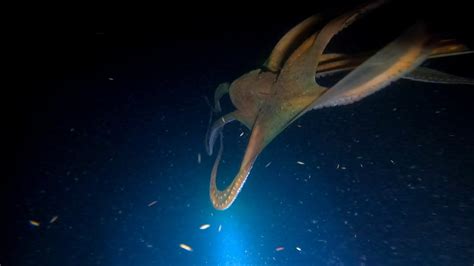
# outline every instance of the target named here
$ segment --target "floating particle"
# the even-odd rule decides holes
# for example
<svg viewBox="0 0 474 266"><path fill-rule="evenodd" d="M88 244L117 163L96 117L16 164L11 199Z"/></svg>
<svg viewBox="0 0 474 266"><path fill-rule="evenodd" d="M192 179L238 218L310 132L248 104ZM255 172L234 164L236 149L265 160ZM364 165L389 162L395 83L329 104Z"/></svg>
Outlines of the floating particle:
<svg viewBox="0 0 474 266"><path fill-rule="evenodd" d="M338 163L336 169L339 169L340 167L340 165Z"/></svg>
<svg viewBox="0 0 474 266"><path fill-rule="evenodd" d="M396 163L392 160L389 161L393 164L394 164Z"/></svg>
<svg viewBox="0 0 474 266"><path fill-rule="evenodd" d="M266 168L270 166L272 162L270 162L266 164L265 167Z"/></svg>
<svg viewBox="0 0 474 266"><path fill-rule="evenodd" d="M156 204L158 202L156 200L151 202L148 204L148 207L150 207Z"/></svg>
<svg viewBox="0 0 474 266"><path fill-rule="evenodd" d="M198 153L197 158L198 164L202 163L201 162L201 155L202 154Z"/></svg>
<svg viewBox="0 0 474 266"><path fill-rule="evenodd" d="M297 164L304 165L305 163L301 161L297 161Z"/></svg>
<svg viewBox="0 0 474 266"><path fill-rule="evenodd" d="M108 78L109 81L113 81L115 79L111 77Z"/></svg>
<svg viewBox="0 0 474 266"><path fill-rule="evenodd" d="M300 247L296 246L296 250L301 252L302 250Z"/></svg>
<svg viewBox="0 0 474 266"><path fill-rule="evenodd" d="M363 164L361 162L360 167L363 168Z"/></svg>
<svg viewBox="0 0 474 266"><path fill-rule="evenodd" d="M222 225L219 225L218 230L218 232L221 232L222 228Z"/></svg>
<svg viewBox="0 0 474 266"><path fill-rule="evenodd" d="M342 166L341 169L344 170L347 168L344 166Z"/></svg>
<svg viewBox="0 0 474 266"><path fill-rule="evenodd" d="M190 245L183 244L178 245L183 249L188 251L191 252L193 251L192 247L188 246Z"/></svg>
<svg viewBox="0 0 474 266"><path fill-rule="evenodd" d="M202 230L205 230L209 228L210 226L210 224L204 224L199 227L201 231Z"/></svg>
<svg viewBox="0 0 474 266"><path fill-rule="evenodd" d="M297 127L300 128L303 126L299 124L298 123Z"/></svg>
<svg viewBox="0 0 474 266"><path fill-rule="evenodd" d="M50 223L54 223L58 218L58 216L55 216L51 218Z"/></svg>
<svg viewBox="0 0 474 266"><path fill-rule="evenodd" d="M37 227L40 226L40 223L34 220L30 220L29 223L32 225Z"/></svg>
<svg viewBox="0 0 474 266"><path fill-rule="evenodd" d="M279 251L283 251L285 248L281 246L278 247L277 246L275 250L279 252Z"/></svg>
<svg viewBox="0 0 474 266"><path fill-rule="evenodd" d="M244 134L244 132L241 132L239 136L240 137L242 137Z"/></svg>

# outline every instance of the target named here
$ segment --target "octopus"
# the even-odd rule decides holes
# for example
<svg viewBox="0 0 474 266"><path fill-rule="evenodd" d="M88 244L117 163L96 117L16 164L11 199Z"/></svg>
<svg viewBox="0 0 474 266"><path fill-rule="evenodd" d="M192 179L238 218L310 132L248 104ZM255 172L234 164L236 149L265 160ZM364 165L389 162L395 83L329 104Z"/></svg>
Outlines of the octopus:
<svg viewBox="0 0 474 266"><path fill-rule="evenodd" d="M214 208L218 210L224 210L230 207L236 199L245 183L258 156L267 145L286 128L307 112L323 108L348 105L361 100L400 79L406 79L422 82L453 84L474 84L473 80L457 76L422 66L422 63L429 59L472 53L465 45L454 39L442 39L432 34L424 21L417 21L407 28L397 37L379 50L358 54L325 53L326 48L334 36L363 16L381 6L386 1L376 1L358 7L348 12L331 19L325 18L320 14L309 17L294 27L279 40L266 61L261 67L244 74L230 83L223 83L218 86L214 95L213 111L221 113L220 99L228 93L235 110L222 116L211 125L206 135L206 152L212 156L214 144L219 139L220 147L210 175L210 199ZM218 189L216 183L217 173L223 150L223 126L233 121L238 121L251 131L250 137L239 169L232 181L224 190ZM329 88L318 83L318 78L328 75L347 72L345 76Z"/></svg>

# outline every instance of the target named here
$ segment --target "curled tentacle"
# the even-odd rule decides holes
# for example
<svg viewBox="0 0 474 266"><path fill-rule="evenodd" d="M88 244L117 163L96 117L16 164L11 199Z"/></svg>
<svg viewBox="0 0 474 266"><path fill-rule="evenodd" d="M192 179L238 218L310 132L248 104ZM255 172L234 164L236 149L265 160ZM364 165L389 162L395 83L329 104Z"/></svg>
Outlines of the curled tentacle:
<svg viewBox="0 0 474 266"><path fill-rule="evenodd" d="M213 124L208 131L206 135L206 140L205 142L206 146L206 150L208 154L208 155L212 155L213 151L213 147L217 137L219 133L221 133L224 126L226 124L235 120L236 119L234 113L235 112L233 112L223 116L213 123Z"/></svg>
<svg viewBox="0 0 474 266"><path fill-rule="evenodd" d="M218 210L224 210L230 207L237 197L246 181L249 174L258 155L264 147L263 136L262 132L258 129L254 128L242 162L238 172L229 186L223 190L219 190L216 184L217 172L223 151L223 135L221 131L217 133L220 137L220 146L219 151L212 169L210 183L210 198L214 208Z"/></svg>

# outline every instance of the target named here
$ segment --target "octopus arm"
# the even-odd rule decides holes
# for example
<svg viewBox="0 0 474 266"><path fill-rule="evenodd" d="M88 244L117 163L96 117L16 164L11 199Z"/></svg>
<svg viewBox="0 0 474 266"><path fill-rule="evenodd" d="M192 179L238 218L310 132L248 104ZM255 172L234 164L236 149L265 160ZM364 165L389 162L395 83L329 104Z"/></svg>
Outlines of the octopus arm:
<svg viewBox="0 0 474 266"><path fill-rule="evenodd" d="M343 78L312 104L311 108L316 109L333 106L347 105L358 101L385 87L392 82L404 76L419 66L429 55L431 50L428 44L429 38L424 25L421 23L417 23L398 38L389 44Z"/></svg>
<svg viewBox="0 0 474 266"><path fill-rule="evenodd" d="M462 77L447 73L433 69L425 67L419 67L402 78L415 81L432 83L453 84L461 84L474 85L474 80L472 79Z"/></svg>

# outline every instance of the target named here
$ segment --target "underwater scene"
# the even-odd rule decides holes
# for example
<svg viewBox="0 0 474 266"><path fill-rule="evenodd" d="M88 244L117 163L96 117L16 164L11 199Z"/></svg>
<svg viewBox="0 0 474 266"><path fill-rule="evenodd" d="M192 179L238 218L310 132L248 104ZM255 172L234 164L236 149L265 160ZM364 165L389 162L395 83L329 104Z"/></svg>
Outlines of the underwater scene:
<svg viewBox="0 0 474 266"><path fill-rule="evenodd" d="M462 6L438 9L406 8L406 3L386 1L343 1L315 4L293 13L281 6L272 13L227 11L214 12L170 11L176 18L170 23L164 16L149 17L147 22L108 17L86 26L80 19L66 30L39 24L22 31L16 69L20 70L17 86L4 107L7 149L5 183L1 188L4 238L0 265L140 265L474 265L474 51L473 34Z"/></svg>

